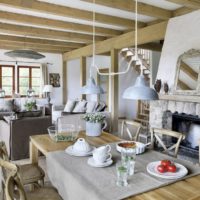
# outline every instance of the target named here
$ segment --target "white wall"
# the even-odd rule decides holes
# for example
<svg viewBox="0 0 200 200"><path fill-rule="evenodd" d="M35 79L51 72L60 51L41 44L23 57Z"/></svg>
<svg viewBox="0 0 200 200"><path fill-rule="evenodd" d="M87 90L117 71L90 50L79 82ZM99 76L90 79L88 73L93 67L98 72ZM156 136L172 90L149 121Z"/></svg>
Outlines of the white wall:
<svg viewBox="0 0 200 200"><path fill-rule="evenodd" d="M75 59L77 60L72 60L67 62L67 98L73 100L78 98L79 100L81 96L80 89L80 59Z"/></svg>
<svg viewBox="0 0 200 200"><path fill-rule="evenodd" d="M38 60L17 59L18 65L36 66L40 66L41 63L51 63L52 65L49 64L48 67L48 72L51 73L59 73L61 80L60 78L61 87L55 88L54 86L51 96L51 102L54 104L61 104L62 102L62 56L61 54L43 53L42 54L46 56L45 58ZM0 49L0 65L1 64L15 65L16 62L17 61L3 54L9 50L4 50ZM25 61L35 62L37 63L20 63L20 61L27 62ZM12 61L14 62L9 62L1 61L1 60Z"/></svg>
<svg viewBox="0 0 200 200"><path fill-rule="evenodd" d="M136 117L137 109L137 101L124 99L122 97L123 93L125 90L126 89L134 84L137 76L138 76L138 73L133 69L135 68L131 67L128 73L124 74L119 76L119 98L119 117L125 117L129 119L133 119ZM128 65L127 61L123 58L124 57L119 56L119 71L125 71Z"/></svg>
<svg viewBox="0 0 200 200"><path fill-rule="evenodd" d="M182 54L190 49L200 49L200 10L197 10L197 11L178 17L170 19L167 28L164 45L163 48L159 65L158 73L157 78L162 80L163 83L165 81L169 83L168 84L171 91L169 92L172 92L175 79L176 69L176 65L178 57Z"/></svg>

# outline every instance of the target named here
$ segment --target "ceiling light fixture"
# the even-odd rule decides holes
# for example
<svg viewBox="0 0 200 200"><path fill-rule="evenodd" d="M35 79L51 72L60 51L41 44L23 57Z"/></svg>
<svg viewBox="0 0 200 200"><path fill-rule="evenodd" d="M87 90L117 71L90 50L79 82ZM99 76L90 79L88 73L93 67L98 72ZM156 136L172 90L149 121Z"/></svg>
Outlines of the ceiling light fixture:
<svg viewBox="0 0 200 200"><path fill-rule="evenodd" d="M144 77L143 72L144 67L141 61L138 56L137 44L138 36L137 21L138 23L138 11L137 0L135 0L135 51L136 61L139 61L140 63L140 76L138 76L134 85L126 89L123 94L123 98L127 99L138 100L158 100L158 95L156 91L148 86L146 82Z"/></svg>
<svg viewBox="0 0 200 200"><path fill-rule="evenodd" d="M14 50L7 52L3 53L6 55L13 58L20 58L33 59L37 60L42 58L46 58L45 57L44 55L32 50L26 49L22 49L20 50Z"/></svg>
<svg viewBox="0 0 200 200"><path fill-rule="evenodd" d="M89 79L87 81L86 85L81 88L81 93L84 94L101 94L105 92L103 90L102 87L98 86L95 81L95 80L92 75L92 69L96 66L95 63L95 7L94 9L95 4L95 0L93 0L93 52L92 63L90 67L89 74Z"/></svg>

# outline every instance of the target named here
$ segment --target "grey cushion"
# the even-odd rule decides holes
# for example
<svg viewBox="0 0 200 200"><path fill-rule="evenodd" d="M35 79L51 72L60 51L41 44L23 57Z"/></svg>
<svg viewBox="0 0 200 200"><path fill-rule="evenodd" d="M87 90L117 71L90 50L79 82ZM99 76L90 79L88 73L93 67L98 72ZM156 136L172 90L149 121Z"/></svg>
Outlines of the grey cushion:
<svg viewBox="0 0 200 200"><path fill-rule="evenodd" d="M0 99L0 112L12 112L13 111L14 107L13 99Z"/></svg>
<svg viewBox="0 0 200 200"><path fill-rule="evenodd" d="M87 102L84 100L82 101L80 101L78 102L73 110L73 112L79 113L80 112L85 112L86 111L86 107L85 106Z"/></svg>
<svg viewBox="0 0 200 200"><path fill-rule="evenodd" d="M106 108L106 104L103 102L99 102L95 109L95 112L103 112L105 109Z"/></svg>
<svg viewBox="0 0 200 200"><path fill-rule="evenodd" d="M66 106L65 104L64 112L72 112L73 108L74 109L76 102L75 100L68 100Z"/></svg>
<svg viewBox="0 0 200 200"><path fill-rule="evenodd" d="M87 102L86 108L86 112L89 113L94 112L95 108L98 103L99 102L89 101L91 102Z"/></svg>

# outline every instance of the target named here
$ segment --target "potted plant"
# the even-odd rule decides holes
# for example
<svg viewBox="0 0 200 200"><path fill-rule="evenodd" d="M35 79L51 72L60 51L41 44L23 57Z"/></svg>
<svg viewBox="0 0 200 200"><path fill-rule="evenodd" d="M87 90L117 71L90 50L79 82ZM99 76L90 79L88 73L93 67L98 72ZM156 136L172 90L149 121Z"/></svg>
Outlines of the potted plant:
<svg viewBox="0 0 200 200"><path fill-rule="evenodd" d="M102 130L106 128L107 124L105 120L105 115L104 115L100 113L88 113L86 114L85 114L83 118L86 122L86 135L89 136L100 136L102 131ZM102 124L105 123L104 127L102 129Z"/></svg>
<svg viewBox="0 0 200 200"><path fill-rule="evenodd" d="M27 101L24 106L25 106L26 110L29 111L33 111L36 107L36 102L34 101Z"/></svg>

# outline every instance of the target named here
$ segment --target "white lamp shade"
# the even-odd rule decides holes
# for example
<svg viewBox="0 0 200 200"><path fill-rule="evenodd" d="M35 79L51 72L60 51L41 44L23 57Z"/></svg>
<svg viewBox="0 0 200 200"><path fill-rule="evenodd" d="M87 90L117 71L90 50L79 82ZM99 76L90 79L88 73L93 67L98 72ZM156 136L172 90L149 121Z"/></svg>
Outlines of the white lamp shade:
<svg viewBox="0 0 200 200"><path fill-rule="evenodd" d="M87 84L81 88L81 93L84 94L100 94L104 93L103 88L97 85L96 85L95 81L93 77L91 77L87 80Z"/></svg>
<svg viewBox="0 0 200 200"><path fill-rule="evenodd" d="M46 92L47 92L51 93L53 89L53 86L51 85L45 85L43 89L44 94Z"/></svg>
<svg viewBox="0 0 200 200"><path fill-rule="evenodd" d="M123 98L127 99L138 100L158 100L159 98L157 92L153 89L147 86L143 75L139 75L141 76L137 77L135 84L133 86L126 89L123 94Z"/></svg>

